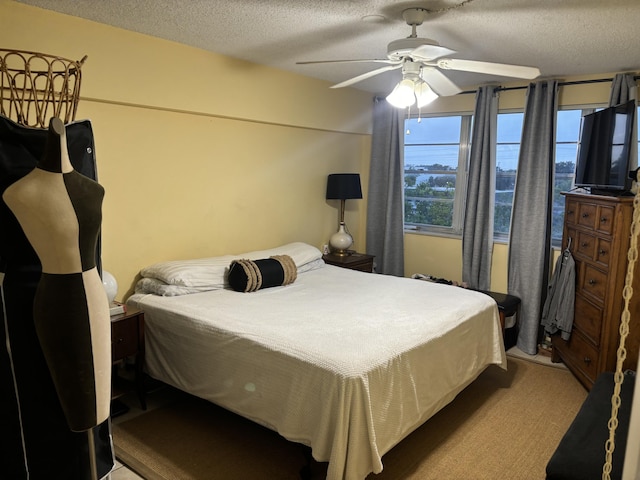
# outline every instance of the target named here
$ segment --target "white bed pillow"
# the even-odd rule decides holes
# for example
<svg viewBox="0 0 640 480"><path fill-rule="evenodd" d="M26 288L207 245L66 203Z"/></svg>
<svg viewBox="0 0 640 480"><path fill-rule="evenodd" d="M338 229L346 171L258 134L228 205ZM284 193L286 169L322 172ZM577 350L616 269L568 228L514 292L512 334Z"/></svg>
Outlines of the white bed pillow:
<svg viewBox="0 0 640 480"><path fill-rule="evenodd" d="M210 289L220 289L226 287L226 272L233 259L246 259L255 260L276 255L289 255L294 261L298 269L321 258L322 254L318 248L301 242L295 242L289 244L265 250L242 253L235 255L228 255L206 258L160 262L144 268L140 271L142 278L154 278L166 284L188 287L206 287Z"/></svg>
<svg viewBox="0 0 640 480"><path fill-rule="evenodd" d="M144 268L140 271L142 278L153 278L161 281L166 284L190 287L201 287L224 288L224 282L225 270L234 257L229 255L229 256L160 262Z"/></svg>
<svg viewBox="0 0 640 480"><path fill-rule="evenodd" d="M171 285L154 278L142 278L135 284L135 293L146 294L154 294L160 296L177 296L214 290L216 288L208 287L187 287L179 285Z"/></svg>

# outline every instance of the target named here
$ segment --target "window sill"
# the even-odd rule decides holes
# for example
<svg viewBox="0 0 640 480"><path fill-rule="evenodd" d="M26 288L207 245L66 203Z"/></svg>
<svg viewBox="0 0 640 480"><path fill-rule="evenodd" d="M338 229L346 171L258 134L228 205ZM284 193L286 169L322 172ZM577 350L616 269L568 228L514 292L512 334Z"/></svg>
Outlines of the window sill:
<svg viewBox="0 0 640 480"><path fill-rule="evenodd" d="M426 230L408 229L404 229L404 234L426 236L440 237L447 238L456 239L460 240L463 235L452 232Z"/></svg>
<svg viewBox="0 0 640 480"><path fill-rule="evenodd" d="M408 229L404 229L404 235L414 235L427 236L447 238L461 240L462 238L462 234L457 234L452 232L429 230ZM504 245L509 245L509 238L505 236L499 237L494 237L493 244ZM552 252L560 252L562 249L560 245L554 242L551 247Z"/></svg>

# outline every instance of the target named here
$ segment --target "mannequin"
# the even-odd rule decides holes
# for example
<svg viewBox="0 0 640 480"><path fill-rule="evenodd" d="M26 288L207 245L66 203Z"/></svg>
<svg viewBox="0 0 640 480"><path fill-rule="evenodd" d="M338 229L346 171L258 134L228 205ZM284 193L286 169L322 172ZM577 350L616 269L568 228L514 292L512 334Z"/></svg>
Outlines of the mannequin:
<svg viewBox="0 0 640 480"><path fill-rule="evenodd" d="M44 154L34 169L5 190L2 198L18 221L42 265L42 274L35 294L33 316L37 335L66 419L70 429L77 432L90 430L109 418L111 388L111 335L108 303L96 264L96 250L101 224L101 209L104 191L102 186L74 170L68 155L65 127L60 119L54 118L50 121Z"/></svg>

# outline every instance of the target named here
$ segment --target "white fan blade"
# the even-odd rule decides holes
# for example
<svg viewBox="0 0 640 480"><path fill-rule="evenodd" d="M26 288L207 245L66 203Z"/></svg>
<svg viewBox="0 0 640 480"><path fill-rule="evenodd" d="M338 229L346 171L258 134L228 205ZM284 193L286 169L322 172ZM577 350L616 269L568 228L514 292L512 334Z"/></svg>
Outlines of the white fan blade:
<svg viewBox="0 0 640 480"><path fill-rule="evenodd" d="M391 65L379 68L380 69L373 70L357 76L332 86L329 88L340 88L345 87L366 79L382 73L388 71L401 68L403 66L400 64L398 65Z"/></svg>
<svg viewBox="0 0 640 480"><path fill-rule="evenodd" d="M451 96L460 93L462 90L450 80L441 72L434 67L424 66L421 69L420 77L440 96Z"/></svg>
<svg viewBox="0 0 640 480"><path fill-rule="evenodd" d="M424 44L418 47L411 51L409 55L415 60L420 61L429 61L434 60L443 56L457 53L457 52L448 48L437 45Z"/></svg>
<svg viewBox="0 0 640 480"><path fill-rule="evenodd" d="M491 74L526 79L532 79L538 77L540 73L539 69L534 67L523 66L504 64L458 59L442 59L437 61L437 66L444 69L464 71L487 74Z"/></svg>
<svg viewBox="0 0 640 480"><path fill-rule="evenodd" d="M353 60L338 60L316 61L307 61L297 62L295 63L301 65L314 64L342 63L376 63L397 64L402 63L402 60L377 59L376 59L357 59Z"/></svg>

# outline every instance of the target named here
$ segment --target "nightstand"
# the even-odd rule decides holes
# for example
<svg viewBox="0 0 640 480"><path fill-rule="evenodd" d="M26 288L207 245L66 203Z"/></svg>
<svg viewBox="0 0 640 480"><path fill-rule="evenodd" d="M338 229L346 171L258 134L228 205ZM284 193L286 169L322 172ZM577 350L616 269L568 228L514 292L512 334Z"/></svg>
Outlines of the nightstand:
<svg viewBox="0 0 640 480"><path fill-rule="evenodd" d="M323 255L323 260L328 264L350 269L373 273L373 261L376 256L354 252L352 254L343 256L337 255L331 253Z"/></svg>
<svg viewBox="0 0 640 480"><path fill-rule="evenodd" d="M142 408L146 411L146 404L143 375L144 353L144 311L127 305L125 313L111 316L111 335L113 372L112 377L112 401L131 390L132 382L136 391ZM126 370L121 366L125 359L134 357L134 375L133 382L127 380L120 375L120 370Z"/></svg>

